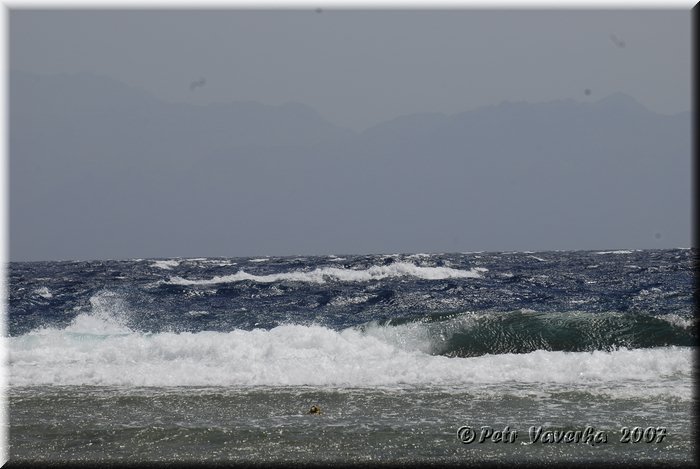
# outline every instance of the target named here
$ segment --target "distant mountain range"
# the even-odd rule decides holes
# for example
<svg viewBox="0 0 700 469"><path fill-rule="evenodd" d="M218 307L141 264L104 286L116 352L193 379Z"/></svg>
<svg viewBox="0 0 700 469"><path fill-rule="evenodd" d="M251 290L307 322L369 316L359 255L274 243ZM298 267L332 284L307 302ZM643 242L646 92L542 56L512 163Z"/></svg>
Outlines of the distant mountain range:
<svg viewBox="0 0 700 469"><path fill-rule="evenodd" d="M11 72L10 81L10 254L12 259L74 258L256 255L260 254L449 251L473 250L634 248L688 245L690 234L690 112L664 116L650 111L629 96L617 93L590 104L565 99L542 103L506 102L453 115L429 113L401 116L358 133L337 127L303 104L268 106L253 102L194 105L163 102L149 94L111 79L84 74L48 76Z"/></svg>

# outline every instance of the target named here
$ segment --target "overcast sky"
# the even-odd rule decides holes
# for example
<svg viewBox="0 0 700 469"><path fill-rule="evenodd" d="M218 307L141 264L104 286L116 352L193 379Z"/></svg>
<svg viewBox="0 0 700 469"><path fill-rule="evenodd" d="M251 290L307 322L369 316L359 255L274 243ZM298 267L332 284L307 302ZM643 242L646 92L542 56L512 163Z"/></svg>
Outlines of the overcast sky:
<svg viewBox="0 0 700 469"><path fill-rule="evenodd" d="M690 110L691 34L691 12L684 10L559 10L342 11L331 8L323 10L279 11L12 11L10 15L10 68L39 73L89 72L104 75L147 90L164 99L175 102L203 103L253 100L268 104L299 102L312 106L333 123L359 130L405 113L430 112L454 113L506 100L535 102L566 97L594 100L614 92L625 92L656 112L669 113ZM202 86L189 87L198 81Z"/></svg>
<svg viewBox="0 0 700 469"><path fill-rule="evenodd" d="M407 10L307 10L10 11L9 64L16 77L10 87L10 256L14 260L224 256L511 250L664 248L690 245L690 118L691 96L691 13L687 10ZM423 115L374 128L378 123L415 113L443 113L451 117ZM458 113L507 102L522 103L458 117ZM243 101L258 102L272 107L248 105L205 106ZM320 118L302 106L276 106L299 102L318 111Z"/></svg>

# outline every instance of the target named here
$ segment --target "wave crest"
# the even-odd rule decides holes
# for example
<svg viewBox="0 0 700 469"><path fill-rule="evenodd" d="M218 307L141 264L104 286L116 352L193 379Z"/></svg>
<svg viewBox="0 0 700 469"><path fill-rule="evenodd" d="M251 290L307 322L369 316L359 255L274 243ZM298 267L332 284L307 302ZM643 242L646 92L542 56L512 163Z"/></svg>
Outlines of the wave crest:
<svg viewBox="0 0 700 469"><path fill-rule="evenodd" d="M610 351L572 352L538 350L522 354L508 353L470 357L451 357L431 354L431 331L414 323L400 327L375 325L362 329L350 328L339 331L316 325L282 325L269 330L258 329L223 332L144 333L138 332L103 334L80 333L67 329L44 330L10 338L10 383L14 386L43 385L192 386L274 386L307 385L356 387L394 386L401 385L464 387L516 384L520 386L547 384L572 386L593 392L609 387L626 387L644 397L671 392L688 398L693 347L663 347L633 350L622 348ZM656 390L639 386L639 382L653 382ZM406 328L413 328L413 334L406 333Z"/></svg>
<svg viewBox="0 0 700 469"><path fill-rule="evenodd" d="M291 281L323 284L328 281L349 282L364 282L392 277L410 276L430 280L440 280L454 278L480 278L487 269L480 267L473 268L469 270L463 270L446 267L424 267L404 262L397 262L389 265L375 265L363 270L329 267L318 268L312 271L297 271L264 275L254 275L241 270L234 274L223 276L216 276L210 279L187 279L177 276L170 278L167 283L186 286L191 285L208 285L246 281L269 283L279 281Z"/></svg>

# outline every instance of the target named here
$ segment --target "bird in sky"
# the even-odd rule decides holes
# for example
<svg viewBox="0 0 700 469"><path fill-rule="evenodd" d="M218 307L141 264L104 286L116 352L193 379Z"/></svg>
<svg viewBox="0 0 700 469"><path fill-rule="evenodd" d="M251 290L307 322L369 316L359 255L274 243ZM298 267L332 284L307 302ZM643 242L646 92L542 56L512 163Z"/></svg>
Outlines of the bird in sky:
<svg viewBox="0 0 700 469"><path fill-rule="evenodd" d="M190 91L194 91L195 89L199 87L203 87L206 83L206 79L204 78L200 78L199 80L191 82L190 87Z"/></svg>
<svg viewBox="0 0 700 469"><path fill-rule="evenodd" d="M625 47L625 41L619 38L613 34L610 34L610 38L613 43L618 47L623 48Z"/></svg>

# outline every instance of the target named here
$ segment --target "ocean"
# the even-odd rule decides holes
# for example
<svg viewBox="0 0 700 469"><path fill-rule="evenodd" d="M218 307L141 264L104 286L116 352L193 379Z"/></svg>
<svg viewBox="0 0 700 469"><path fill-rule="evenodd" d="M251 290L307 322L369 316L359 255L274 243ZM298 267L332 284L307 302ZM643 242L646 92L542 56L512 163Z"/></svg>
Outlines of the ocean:
<svg viewBox="0 0 700 469"><path fill-rule="evenodd" d="M11 462L72 462L129 463L160 462L323 463L607 463L691 463L695 459L692 376L697 334L693 297L695 284L692 249L646 250L438 253L240 258L196 258L39 262L11 262L8 269L9 457Z"/></svg>

